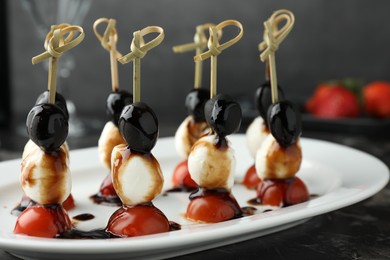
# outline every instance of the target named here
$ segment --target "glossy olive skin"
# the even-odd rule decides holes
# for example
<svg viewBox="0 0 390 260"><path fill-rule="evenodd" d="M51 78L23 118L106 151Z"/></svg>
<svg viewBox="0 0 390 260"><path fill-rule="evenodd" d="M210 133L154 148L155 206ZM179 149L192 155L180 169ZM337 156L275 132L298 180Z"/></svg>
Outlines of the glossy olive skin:
<svg viewBox="0 0 390 260"><path fill-rule="evenodd" d="M241 108L239 104L230 97L223 94L219 94L214 97L206 102L205 107L205 114L206 120L210 127L220 136L224 136L229 135L239 130L241 124L242 116Z"/></svg>
<svg viewBox="0 0 390 260"><path fill-rule="evenodd" d="M117 126L118 126L118 121L122 112L123 108L127 105L131 104L133 101L133 95L130 93L126 91L122 90L119 91L110 93L107 99L106 106L106 111L112 122Z"/></svg>
<svg viewBox="0 0 390 260"><path fill-rule="evenodd" d="M299 109L295 104L288 100L284 100L271 105L268 111L268 126L272 134L281 146L287 147L296 143L302 132L302 128L301 115Z"/></svg>
<svg viewBox="0 0 390 260"><path fill-rule="evenodd" d="M187 96L186 95L185 105L187 109L188 115L192 115L196 123L197 122L202 122L206 121L205 119L204 108L205 104L210 97L210 93L209 90L203 89L199 88L201 89L193 89L189 92Z"/></svg>
<svg viewBox="0 0 390 260"><path fill-rule="evenodd" d="M138 152L145 153L149 153L155 145L159 134L158 123L157 117L152 109L144 103L140 102L137 102L124 107L121 115L118 122L118 127L121 134L130 149Z"/></svg>
<svg viewBox="0 0 390 260"><path fill-rule="evenodd" d="M59 106L62 109L65 114L67 120L69 120L69 114L66 103L66 100L60 93L56 92L55 99L55 104ZM37 99L35 103L35 105L48 103L49 101L49 92L47 89L46 91L40 94Z"/></svg>
<svg viewBox="0 0 390 260"><path fill-rule="evenodd" d="M266 81L256 90L255 97L255 104L260 116L265 120L266 126L267 124L267 117L268 109L272 103L272 101L271 86L270 81ZM278 99L280 100L284 100L284 93L280 86L278 84Z"/></svg>
<svg viewBox="0 0 390 260"><path fill-rule="evenodd" d="M30 139L42 149L47 152L53 152L59 149L60 147L65 141L68 135L68 130L69 128L68 121L65 114L62 109L58 106L54 104L38 104L33 107L30 111L27 117L26 124L28 134Z"/></svg>

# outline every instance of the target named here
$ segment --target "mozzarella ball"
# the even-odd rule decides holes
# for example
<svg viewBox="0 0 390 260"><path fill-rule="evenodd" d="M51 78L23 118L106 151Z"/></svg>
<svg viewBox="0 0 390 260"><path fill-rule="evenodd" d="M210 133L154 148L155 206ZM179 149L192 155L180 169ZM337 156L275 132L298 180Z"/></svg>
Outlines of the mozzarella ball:
<svg viewBox="0 0 390 260"><path fill-rule="evenodd" d="M31 152L36 149L40 149L30 138L29 140L26 144L24 148L22 156L22 160ZM65 143L61 146L64 150L68 157L69 157L69 148L67 142L63 142Z"/></svg>
<svg viewBox="0 0 390 260"><path fill-rule="evenodd" d="M100 137L98 141L98 151L100 160L107 169L111 169L111 154L114 147L120 144L124 144L125 142L120 133L118 127L112 122L110 121L105 124Z"/></svg>
<svg viewBox="0 0 390 260"><path fill-rule="evenodd" d="M233 149L229 145L226 147L219 147L216 144L216 135L211 135L200 138L194 145L188 159L188 168L192 179L200 186L209 189L224 188L230 191L234 184L234 174L236 163Z"/></svg>
<svg viewBox="0 0 390 260"><path fill-rule="evenodd" d="M177 130L175 134L175 146L178 153L183 159L187 159L193 145L201 136L205 135L208 128L207 122L195 122L192 116L188 116L180 125Z"/></svg>
<svg viewBox="0 0 390 260"><path fill-rule="evenodd" d="M274 137L270 134L264 141L257 153L255 163L256 171L260 179L283 179L295 176L299 169L302 161L302 152L301 148L300 141L290 146L286 147L281 146Z"/></svg>
<svg viewBox="0 0 390 260"><path fill-rule="evenodd" d="M162 172L161 171L159 163L151 153L142 154L135 152L131 152L124 143L115 147L114 148L112 154L112 167L111 171L114 188L124 205L131 206L152 201L156 197L161 193L164 181Z"/></svg>
<svg viewBox="0 0 390 260"><path fill-rule="evenodd" d="M51 153L47 153L38 148L30 152L22 162L20 180L21 185L26 195L33 200L40 204L62 204L71 193L71 175L68 167L69 163L68 157L65 149L61 147L58 151Z"/></svg>
<svg viewBox="0 0 390 260"><path fill-rule="evenodd" d="M263 118L261 116L257 116L249 126L246 132L246 136L247 146L249 150L249 151L253 158L256 158L256 154L260 147L263 142L269 134L270 133L264 122Z"/></svg>

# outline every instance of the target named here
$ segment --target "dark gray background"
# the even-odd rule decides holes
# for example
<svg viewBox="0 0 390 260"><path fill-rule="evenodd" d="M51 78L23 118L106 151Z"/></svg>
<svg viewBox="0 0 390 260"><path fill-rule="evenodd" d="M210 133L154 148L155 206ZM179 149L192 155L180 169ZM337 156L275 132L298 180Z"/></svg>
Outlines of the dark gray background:
<svg viewBox="0 0 390 260"><path fill-rule="evenodd" d="M118 48L123 54L128 52L132 36L132 32L149 25L158 25L164 28L166 36L162 44L153 50L142 60L142 99L155 109L163 125L166 119L178 123L185 115L183 101L186 94L193 86L193 53L174 54L171 49L173 45L190 42L193 38L195 26L206 22L218 23L226 19L236 19L243 23L244 29L244 37L240 42L225 51L219 56L218 91L252 101L255 89L264 79L264 66L260 61L257 46L262 39L263 29L263 21L269 17L275 9L285 8L293 11L296 17L296 25L277 53L277 65L279 82L284 88L289 98L301 103L309 96L318 82L330 79L346 77L358 77L367 82L378 79L390 80L390 25L389 20L390 2L385 0L368 1L360 0L329 1L323 0L247 0L243 1L225 0L208 1L204 0L150 0L146 1L112 0L93 0L91 8L83 23L86 36L84 42L71 51L76 57L76 69L71 75L65 95L74 101L80 113L88 115L98 115L105 119L105 100L111 88L109 66L109 56L97 40L92 29L92 24L97 18L106 17L117 19L119 38ZM31 58L43 51L43 39L38 39L31 17L24 11L19 0L8 1L10 53L11 65L12 108L15 114L24 117L29 110L38 94L47 88L47 75L41 65L31 65ZM119 65L120 88L132 90L132 64ZM209 87L209 61L205 61L204 86Z"/></svg>

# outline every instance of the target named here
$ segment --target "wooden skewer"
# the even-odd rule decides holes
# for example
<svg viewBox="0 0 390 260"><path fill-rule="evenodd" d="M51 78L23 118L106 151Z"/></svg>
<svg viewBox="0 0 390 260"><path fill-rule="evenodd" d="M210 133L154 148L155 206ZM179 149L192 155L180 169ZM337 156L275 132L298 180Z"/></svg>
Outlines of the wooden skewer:
<svg viewBox="0 0 390 260"><path fill-rule="evenodd" d="M140 102L140 82L141 60L147 53L151 49L159 45L163 41L164 37L164 31L161 27L155 26L148 26L139 31L133 32L133 39L130 48L131 52L119 58L118 61L123 64L133 61L133 102ZM152 33L159 33L156 37L150 41L146 43L145 42L143 37L146 35Z"/></svg>
<svg viewBox="0 0 390 260"><path fill-rule="evenodd" d="M45 60L49 58L48 85L49 94L49 98L48 102L54 105L55 100L57 80L58 64L58 60L62 55L66 51L67 51L81 43L84 38L84 33L83 29L79 26L74 26L63 23L65 24L53 25L50 31L47 35L45 39L44 47L46 51L32 58L32 63L36 64ZM75 32L79 32L79 36L75 37Z"/></svg>
<svg viewBox="0 0 390 260"><path fill-rule="evenodd" d="M173 51L176 53L180 53L195 50L196 52L196 56L201 54L207 46L207 38L205 32L205 30L209 30L210 27L215 25L211 23L204 23L206 24L198 25L196 28L196 32L194 36L194 42L176 46L173 47ZM195 61L194 82L194 88L197 89L201 88L202 82L202 74L203 62L199 60ZM218 38L219 40L222 36L222 32L220 29L218 32Z"/></svg>
<svg viewBox="0 0 390 260"><path fill-rule="evenodd" d="M58 58L53 56L52 55L49 59L48 79L48 83L49 97L48 103L53 104L55 104L56 87L57 83L58 61ZM57 49L59 47L60 39L60 29L56 29L53 33L53 37L51 40L51 42L53 49Z"/></svg>
<svg viewBox="0 0 390 260"><path fill-rule="evenodd" d="M243 28L241 23L235 20L226 20L215 26L211 26L209 29L210 36L208 42L208 46L209 50L205 52L194 57L195 62L204 60L210 58L211 60L210 73L210 98L213 98L217 93L217 57L222 51L231 46L237 42L242 38L243 34ZM222 44L219 43L218 35L218 31L222 31L222 29L226 27L232 25L238 27L240 30L237 36L230 40Z"/></svg>
<svg viewBox="0 0 390 260"><path fill-rule="evenodd" d="M266 67L269 66L269 72L271 87L272 103L275 103L279 101L278 95L277 78L275 57L275 53L281 43L287 36L292 29L295 21L295 18L292 12L282 9L273 13L273 14L268 20L264 22L264 28L265 26L263 41L259 45L259 50L263 51L260 56L261 60L266 63ZM279 29L279 25L282 21L286 21L285 22L284 26Z"/></svg>
<svg viewBox="0 0 390 260"><path fill-rule="evenodd" d="M116 20L114 19L101 18L96 20L93 26L93 29L96 36L101 43L104 49L108 50L110 54L110 68L111 74L112 92L119 92L119 80L118 73L117 58L123 56L117 50L117 46L118 34L116 28ZM97 27L102 23L107 23L107 26L105 30L103 35L99 34Z"/></svg>

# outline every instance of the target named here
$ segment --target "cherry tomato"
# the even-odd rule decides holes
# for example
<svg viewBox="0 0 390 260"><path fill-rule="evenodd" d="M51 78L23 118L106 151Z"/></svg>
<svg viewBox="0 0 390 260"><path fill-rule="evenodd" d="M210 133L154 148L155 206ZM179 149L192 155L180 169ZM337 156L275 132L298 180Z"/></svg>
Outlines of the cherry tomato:
<svg viewBox="0 0 390 260"><path fill-rule="evenodd" d="M310 195L304 183L297 177L292 177L285 179L268 179L263 181L257 188L257 196L264 205L277 206L287 206L296 204L309 200Z"/></svg>
<svg viewBox="0 0 390 260"><path fill-rule="evenodd" d="M300 178L296 177L294 182L293 183L289 185L288 189L286 191L285 199L285 203L288 205L292 205L300 203L309 200L310 195L308 190L306 186L302 181Z"/></svg>
<svg viewBox="0 0 390 260"><path fill-rule="evenodd" d="M113 186L111 175L112 174L108 174L106 178L103 181L100 188L100 192L101 196L107 197L112 196L117 196L117 194Z"/></svg>
<svg viewBox="0 0 390 260"><path fill-rule="evenodd" d="M194 180L192 179L188 170L187 160L185 160L177 165L174 171L172 178L172 180L174 187L179 187L183 186L186 188L197 188L198 186Z"/></svg>
<svg viewBox="0 0 390 260"><path fill-rule="evenodd" d="M60 206L56 208L46 207L39 205L35 205L28 208L18 217L14 230L14 234L21 234L31 236L41 237L48 238L55 238L59 234L71 229L71 222L65 210Z"/></svg>
<svg viewBox="0 0 390 260"><path fill-rule="evenodd" d="M192 220L205 222L210 223L215 223L225 221L234 218L236 214L237 209L234 208L231 202L228 201L218 196L207 195L209 196L204 196L196 198L191 200L187 208L186 217Z"/></svg>
<svg viewBox="0 0 390 260"><path fill-rule="evenodd" d="M62 205L66 211L73 210L71 209L75 208L75 203L72 195L71 193L65 201L64 201Z"/></svg>
<svg viewBox="0 0 390 260"><path fill-rule="evenodd" d="M261 180L257 175L255 165L252 165L247 171L244 177L242 184L248 188L249 189L256 189L256 188L259 184L261 181Z"/></svg>
<svg viewBox="0 0 390 260"><path fill-rule="evenodd" d="M269 187L262 193L260 197L262 204L272 206L279 206L277 207L283 206L283 199L284 191L282 185L275 185Z"/></svg>
<svg viewBox="0 0 390 260"><path fill-rule="evenodd" d="M169 222L165 215L157 208L151 205L138 205L133 207L128 207L124 206L116 211L111 217L108 223L107 227L107 231L115 235L123 237L129 237L160 233L164 232L168 232L170 229Z"/></svg>

